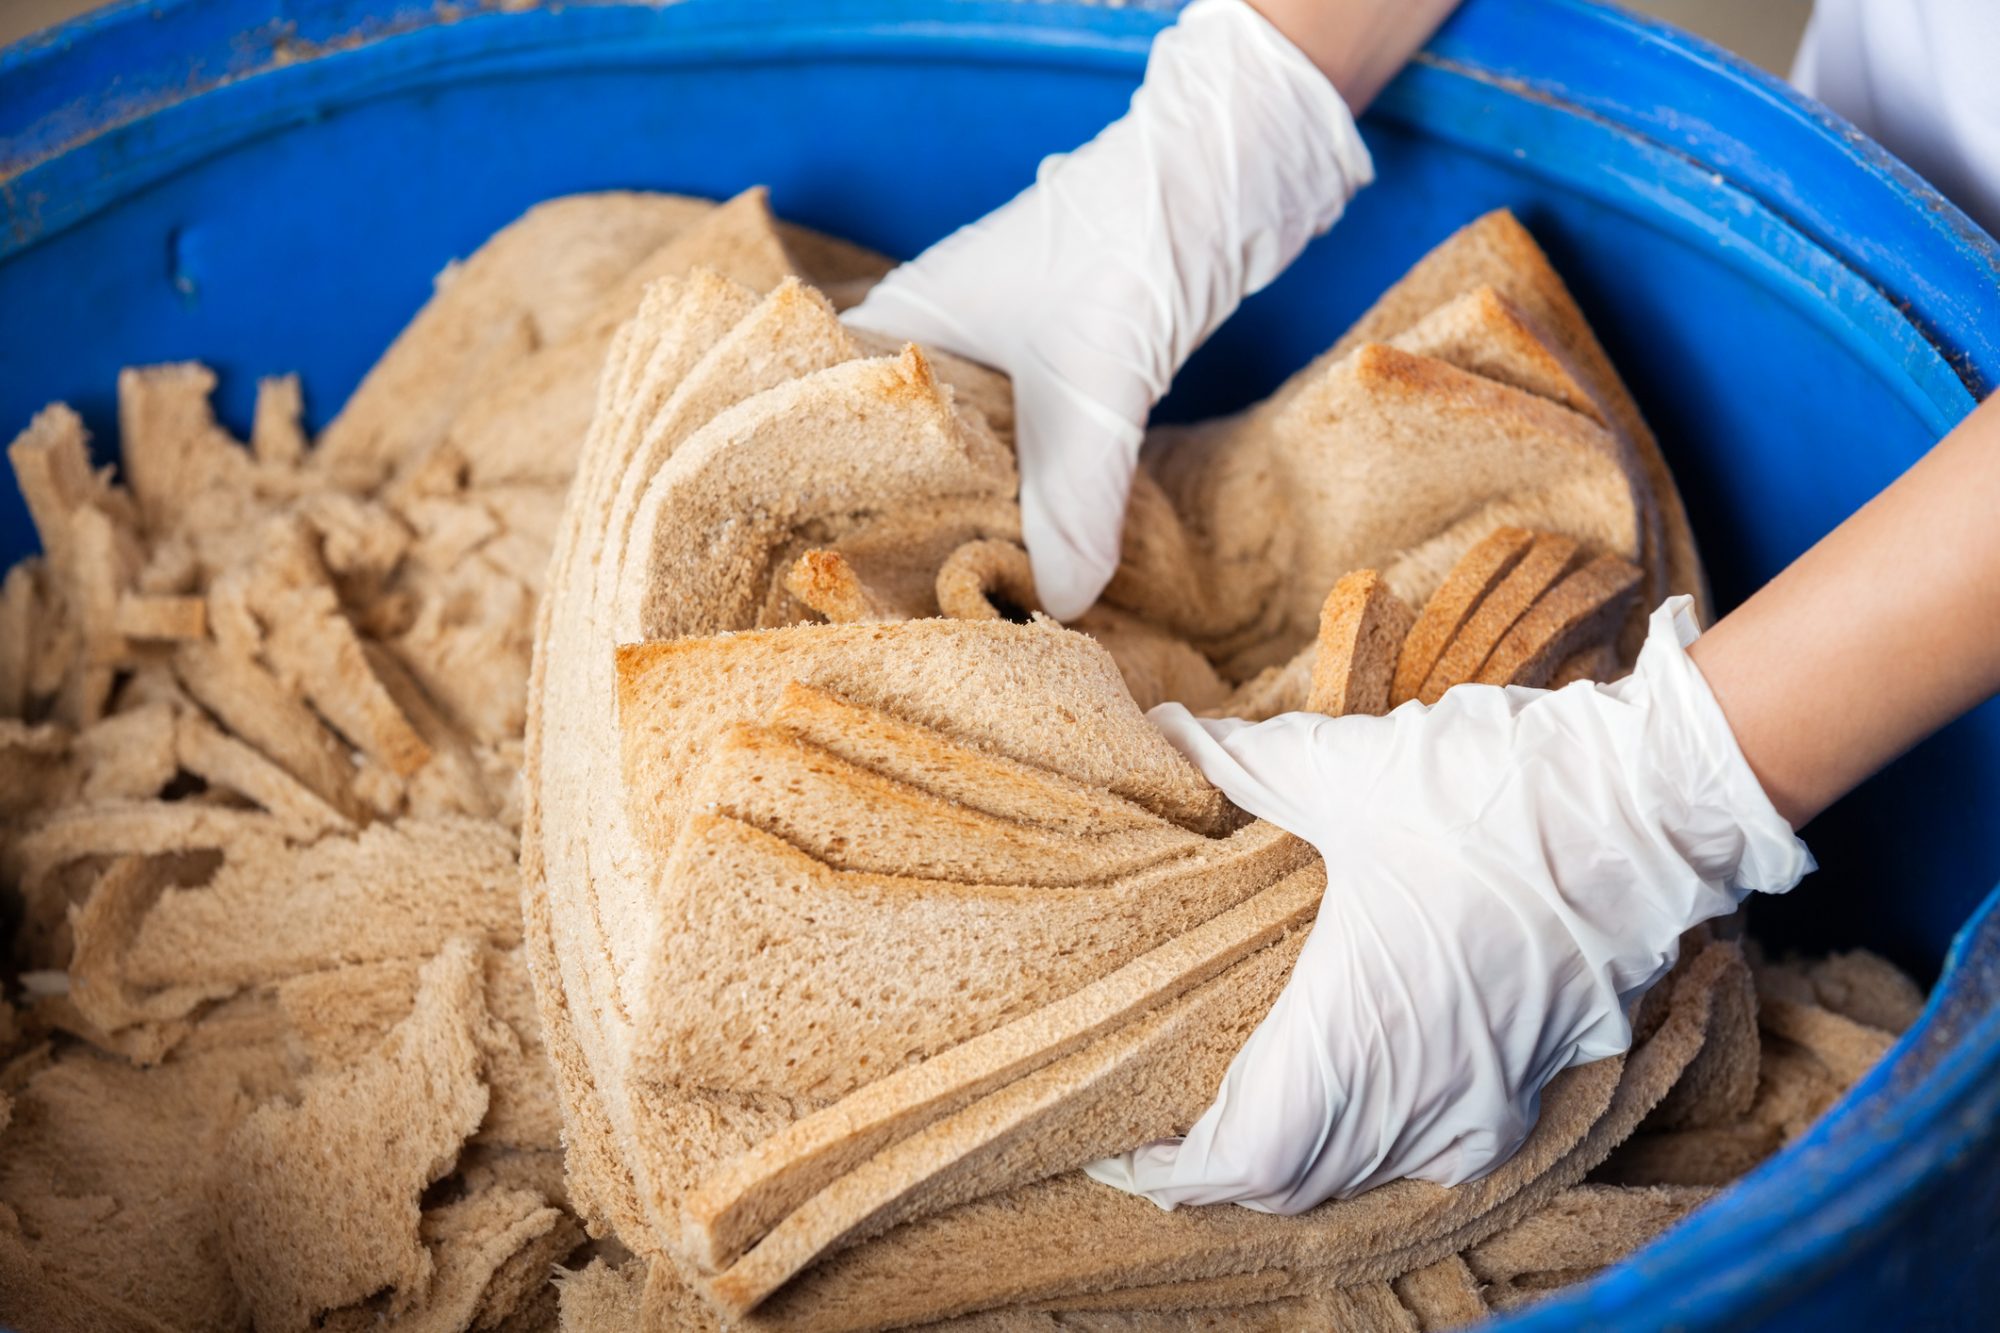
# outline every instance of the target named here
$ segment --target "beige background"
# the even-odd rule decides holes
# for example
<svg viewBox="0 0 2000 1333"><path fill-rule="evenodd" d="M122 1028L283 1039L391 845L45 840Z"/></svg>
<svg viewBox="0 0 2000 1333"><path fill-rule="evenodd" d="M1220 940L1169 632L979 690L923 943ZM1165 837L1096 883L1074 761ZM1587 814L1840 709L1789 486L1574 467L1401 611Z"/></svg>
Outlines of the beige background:
<svg viewBox="0 0 2000 1333"><path fill-rule="evenodd" d="M1631 0L1628 6L1676 22L1735 50L1764 67L1781 74L1786 72L1811 5L1811 0ZM5 44L94 7L95 0L0 0L0 44Z"/></svg>

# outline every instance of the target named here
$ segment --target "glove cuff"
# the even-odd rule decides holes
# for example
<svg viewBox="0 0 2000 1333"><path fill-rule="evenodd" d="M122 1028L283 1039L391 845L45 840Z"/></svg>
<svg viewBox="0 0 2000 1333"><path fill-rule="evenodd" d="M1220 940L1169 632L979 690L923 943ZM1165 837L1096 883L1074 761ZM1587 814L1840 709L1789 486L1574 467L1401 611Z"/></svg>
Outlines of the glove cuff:
<svg viewBox="0 0 2000 1333"><path fill-rule="evenodd" d="M1708 683L1686 651L1700 634L1689 596L1669 597L1652 615L1648 636L1632 678L1641 681L1657 706L1651 716L1669 721L1679 734L1668 752L1690 757L1681 781L1690 810L1725 812L1740 832L1732 866L1703 867L1704 873L1725 879L1734 894L1786 892L1817 866L1808 849L1771 802L1754 773Z"/></svg>

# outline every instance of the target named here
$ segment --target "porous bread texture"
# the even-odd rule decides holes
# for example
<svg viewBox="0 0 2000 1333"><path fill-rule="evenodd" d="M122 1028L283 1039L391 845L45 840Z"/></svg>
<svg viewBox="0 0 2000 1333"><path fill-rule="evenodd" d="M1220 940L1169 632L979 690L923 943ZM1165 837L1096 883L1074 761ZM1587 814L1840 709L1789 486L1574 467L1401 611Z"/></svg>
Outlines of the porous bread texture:
<svg viewBox="0 0 2000 1333"><path fill-rule="evenodd" d="M483 1078L494 1053L512 1040L486 1013L478 952L469 940L453 940L425 969L414 1008L376 1052L349 1067L305 1081L296 1106L264 1105L243 1120L224 1148L225 1253L259 1330L309 1329L320 1312L353 1304L389 1287L403 1309L420 1301L431 1285L435 1262L420 1240L420 1197L427 1186L448 1172L461 1145L484 1117L489 1097ZM344 1164L343 1178L328 1180L329 1163Z"/></svg>
<svg viewBox="0 0 2000 1333"><path fill-rule="evenodd" d="M1667 592L1693 595L1700 621L1709 616L1706 581L1678 489L1651 430L1575 300L1539 245L1513 214L1502 208L1481 216L1439 244L1384 293L1329 351L1282 387L1272 401L1281 401L1320 368L1369 340L1393 340L1454 299L1487 287L1540 340L1559 369L1545 367L1534 374L1580 387L1595 409L1590 415L1608 425L1622 439L1641 470L1644 492L1658 509L1658 546L1642 552L1638 563L1650 573L1641 602L1654 606ZM1482 353L1468 367L1511 383L1529 384L1520 370L1498 371L1499 357ZM1510 334L1503 340L1510 351L1518 346L1518 336ZM1571 398L1574 390L1564 383L1563 397Z"/></svg>
<svg viewBox="0 0 2000 1333"><path fill-rule="evenodd" d="M142 367L119 382L129 488L91 470L80 421L52 408L12 451L47 550L0 585L0 806L9 875L29 890L19 958L69 972L0 1033L1 1319L29 1327L247 1327L254 1297L268 1326L356 1327L543 1329L580 1219L642 1250L564 1279L567 1322L587 1327L956 1328L1429 1327L1575 1280L1805 1128L1921 1004L1908 980L1871 960L1759 965L1762 1004L1727 949L1700 940L1640 1016L1630 1059L1570 1073L1550 1089L1539 1137L1499 1182L1449 1192L1402 1186L1298 1219L1163 1215L1080 1179L1072 1166L1188 1124L1285 977L1324 879L1311 850L1236 814L1137 717L1166 698L1248 716L1306 705L1316 670L1341 711L1375 711L1452 647L1507 573L1454 564L1510 519L1581 540L1582 556L1481 640L1473 678L1604 678L1625 664L1610 620L1644 613L1673 544L1652 538L1665 472L1573 304L1511 218L1484 219L1423 263L1363 321L1377 347L1312 372L1305 400L1354 417L1332 433L1274 403L1233 422L1159 432L1127 522L1167 607L1099 604L1070 633L1038 617L1013 494L1010 386L992 371L837 324L887 261L776 222L756 190L723 205L645 195L584 196L539 207L454 271L314 448L295 378L262 381L247 452L214 420L202 367ZM1208 518L1242 512L1276 460L1308 477L1366 475L1369 558L1342 565L1341 532L1289 535L1218 562ZM1413 428L1473 456L1467 403L1499 413L1442 531L1402 536L1390 511L1425 478L1390 452ZM314 1136L356 1147L344 1172L305 1171ZM825 927L812 931L755 884L797 886ZM538 632L604 648L595 658L533 652ZM1378 570L1358 608L1326 591L1354 570ZM556 752L574 786L516 787ZM225 1187L232 1135L260 1168ZM521 823L521 923L505 912ZM817 1030L757 1022L779 1008L817 1015ZM1218 609L1257 620L1217 637ZM1424 607L1406 636L1395 598Z"/></svg>
<svg viewBox="0 0 2000 1333"><path fill-rule="evenodd" d="M989 498L1010 536L1012 471L994 436L959 411L916 350L860 359L825 314L783 288L762 304L718 281L692 281L672 305L651 296L614 355L557 554L530 735L529 860L548 874L556 966L596 992L577 1031L603 1133L626 1172L581 1185L643 1252L661 1253L680 1193L713 1159L756 1140L668 1135L695 1107L752 1098L776 1129L807 1103L851 1090L1057 998L1276 881L1305 855L1282 839L1186 846L1176 859L1123 874L1129 851L1081 842L1069 882L1019 883L1018 856L1074 817L1080 782L1171 853L1175 822L1220 832L1224 803L1140 718L1111 661L1087 639L1054 626L990 620L806 627L746 634L770 603L752 571L786 569L785 532L811 520L836 537L857 504L878 530L902 507L924 531L937 501ZM832 729L836 747L901 751L910 781L864 783L866 797L947 819L933 773L982 773L1003 795L956 855L970 880L918 882L829 863L721 813L686 819L689 789L719 737L724 763L742 763L747 733L802 682L881 715ZM1048 944L1023 948L1029 966L990 994L965 990L964 968L925 967L912 947L970 956L986 937L1045 932ZM1082 1137L1043 1165L1015 1160L1014 1173L1067 1169L1123 1142L1130 1124ZM864 1200L819 1229L802 1257L882 1212ZM727 328L726 317L784 335L825 367L784 375L784 339ZM780 933L730 971L749 913ZM731 512L763 514L764 533L733 523L728 544L697 537ZM773 1007L802 1006L795 1042L760 1020ZM794 931L789 884L813 897L814 930ZM732 1007L769 1033L746 1052L733 1034ZM1060 713L1069 724L1057 734L1024 736L1022 720ZM631 400L658 402L652 430L634 439ZM746 882L772 883L780 899L760 906L737 891ZM625 876L577 873L577 856L634 870ZM1243 1009L1203 1028L1242 1040ZM750 392L733 405L714 388L749 376ZM844 1017L865 1001L879 1021L857 1030ZM580 928L594 920L627 924L592 941ZM836 512L789 512L794 492ZM779 366L745 365L736 348L748 346ZM919 915L902 920L881 912L901 900ZM1193 1116L1195 1093L1159 1131ZM980 750L1013 761L1012 770L981 762ZM628 635L657 641L612 652Z"/></svg>
<svg viewBox="0 0 2000 1333"><path fill-rule="evenodd" d="M1484 1180L1450 1191L1405 1181L1289 1219L1237 1209L1184 1209L1165 1214L1147 1202L1070 1175L932 1215L821 1261L756 1311L749 1323L769 1329L875 1329L992 1307L1088 1296L1095 1302L1123 1289L1237 1280L1245 1273L1276 1271L1317 1287L1350 1285L1431 1261L1499 1229L1582 1176L1664 1091L1697 1048L1704 1015L1707 979L1695 975L1677 990L1675 1010L1656 1034L1627 1058L1573 1070L1548 1088L1542 1120L1518 1156ZM976 1270L946 1267L969 1246L987 1258ZM1175 1303L1201 1303L1200 1293L1186 1288Z"/></svg>
<svg viewBox="0 0 2000 1333"><path fill-rule="evenodd" d="M1332 716L1352 714L1379 715L1387 711L1404 642L1414 623L1415 613L1390 590L1375 570L1360 570L1343 577L1328 594L1322 609L1307 710Z"/></svg>
<svg viewBox="0 0 2000 1333"><path fill-rule="evenodd" d="M1026 606L1025 562L1004 533L864 569L838 542L787 548L792 511L758 498L762 436L746 425L782 402L787 423L810 422L824 397L888 398L919 379L845 370L751 377L742 401L701 400L750 450L698 481L678 382L750 303L685 288L641 314L613 361L561 538L530 723L531 950L569 1114L577 1196L653 1264L649 1286L691 1290L730 1316L773 1327L869 1329L949 1315L963 1295L916 1281L916 1305L895 1305L923 1229L1049 1189L1101 1147L1164 1132L1133 1116L1132 1087L1157 1087L1146 1027L1194 1007L1194 997L1248 982L1268 945L1181 998L1140 989L1148 1016L1106 1028L1065 1010L1123 974L1072 970L1059 939L1116 964L1099 906L1132 868L1170 843L1069 827L1074 799L1037 811L1047 774L1010 787L1006 811L955 807L995 753L1189 826L1181 837L1225 833L1093 733L1092 699L1133 693L1060 653L1032 669L1006 665L1063 643L1055 626L1000 619ZM1426 600L1423 687L1438 679L1540 684L1561 673L1615 669L1646 576L1651 500L1629 441L1606 429L1587 377L1496 292L1478 291L1402 339L1328 371L1317 404L1355 451L1486 416L1505 443L1474 467L1475 514L1414 484L1420 520L1373 541L1391 558L1327 601L1318 643L1299 644L1270 694L1316 679L1329 711L1382 711L1417 617L1391 591L1451 583L1452 561L1468 550L1487 563ZM1595 1166L1699 1062L1671 1122L1742 1116L1756 1054L1743 1055L1742 971L1720 945L1681 983L1699 995L1655 1022L1667 1051L1578 1114L1563 1174L1535 1176L1478 1225L1498 1230ZM1145 1277L1118 1243L1101 1268L1038 1300L1259 1304L1205 1285L1241 1276L1176 1269ZM1113 610L1093 612L1124 683L1175 629ZM1219 923L1236 900L1143 895L1170 937ZM861 480L808 488L901 502L893 462L861 454ZM713 496L726 491L769 526L709 539ZM1159 1069L1203 1069L1194 1048L1227 1053L1242 1031L1210 1023ZM1495 558L1481 544L1507 518L1554 517ZM912 624L927 605L908 566L936 568L935 606L971 624ZM976 944L1005 938L1027 968L982 969ZM1101 868L1065 884L1057 870L1064 841ZM1271 1269L1315 1294L1363 1279ZM1164 1120L1184 1125L1206 1094L1157 1103ZM638 961L608 922L646 921ZM1139 867L1172 883L1201 852ZM1407 1242L1373 1281L1422 1266ZM964 1309L1019 1303L1022 1291L996 1288ZM653 408L665 448L629 420ZM749 633L789 614L828 622ZM1432 1263L1473 1239L1464 1219Z"/></svg>
<svg viewBox="0 0 2000 1333"><path fill-rule="evenodd" d="M1295 879L1312 855L1261 824L1230 832L1214 793L1139 720L1121 671L1086 639L1042 620L1010 625L991 593L1023 611L1033 587L1010 533L908 545L905 565L931 563L939 622L894 618L913 576L864 577L836 538L859 504L877 529L933 492L1005 506L1012 479L991 435L952 403L915 349L869 359L817 308L783 287L761 302L718 278L655 288L614 345L553 563L531 694L526 825L531 955L569 1121L574 1197L643 1256L731 1316L762 1321L857 1255L1191 1121L1282 979L1318 882ZM1625 495L1599 544L1639 553L1630 469L1615 440L1580 415L1491 380L1384 348L1361 354L1346 374L1364 385L1331 416L1373 415L1358 439L1405 431L1392 397L1405 392L1427 413L1505 402L1519 427L1487 466L1512 484L1505 458L1541 451L1548 494L1581 476ZM1442 635L1466 671L1513 681L1613 638L1639 573L1612 556L1573 588L1574 538L1528 536L1550 550L1534 583L1476 582ZM1413 614L1371 570L1330 598L1315 661L1324 704L1341 712L1386 709ZM1650 1092L1629 1092L1618 1130L1593 1112L1571 1126L1595 1155L1566 1178L1573 1184L1664 1094L1700 1045L1698 1032ZM1164 956L1209 931L1224 950L1221 970L1192 972ZM1419 545L1455 502L1418 497L1420 516L1392 546ZM781 445L805 478L792 493L765 462ZM852 1317L815 1306L806 1327L846 1328ZM1235 924L1251 904L1287 893L1281 910ZM1136 1284L1120 1270L1066 1294ZM935 1319L952 1308L913 1305L896 1321ZM758 629L801 612L822 622ZM981 961L1004 939L1005 968Z"/></svg>
<svg viewBox="0 0 2000 1333"><path fill-rule="evenodd" d="M281 1045L236 1041L218 1049L178 1055L157 1069L139 1070L120 1058L80 1049L36 1066L15 1061L7 1068L14 1113L0 1134L0 1248L19 1251L25 1271L0 1268L0 1322L25 1330L63 1327L37 1308L38 1300L65 1307L72 1326L102 1330L148 1327L188 1330L243 1327L247 1311L221 1248L223 1213L214 1199L223 1174L222 1150L236 1124L262 1100L289 1092L293 1082Z"/></svg>
<svg viewBox="0 0 2000 1333"><path fill-rule="evenodd" d="M1566 533L1599 552L1637 559L1641 547L1633 477L1608 431L1565 407L1438 360L1370 342L1334 364L1277 409L1172 437L1150 452L1145 488L1164 491L1165 503L1136 503L1128 513L1124 557L1107 599L1189 637L1236 680L1285 661L1310 641L1326 588L1356 568L1377 568L1404 601L1421 604L1464 550L1504 523Z"/></svg>
<svg viewBox="0 0 2000 1333"><path fill-rule="evenodd" d="M482 950L485 1002L490 1016L513 1035L513 1043L500 1041L491 1052L487 1080L490 1093L488 1109L470 1142L498 1151L513 1150L517 1155L556 1152L561 1150L561 1111L521 948L492 948ZM315 1067L344 1067L379 1045L391 1027L413 1011L424 960L405 958L304 972L277 983L276 997L295 1042L304 1049ZM543 1195L560 1194L535 1162L504 1164L499 1157L487 1158L489 1170L497 1178L513 1179L513 1166L520 1166Z"/></svg>
<svg viewBox="0 0 2000 1333"><path fill-rule="evenodd" d="M215 376L195 364L136 368L120 377L123 484L91 464L80 419L58 404L34 422L9 452L45 543L0 589L0 840L8 883L29 908L13 946L19 963L50 973L29 1015L28 1033L0 1032L0 1056L42 1040L0 1073L0 1320L28 1326L245 1328L263 1273L232 1276L215 1203L223 1143L249 1112L312 1086L360 1083L343 1122L350 1137L408 1126L430 1136L451 1179L433 1187L560 1194L560 1107L517 941L520 936L514 824L533 616L577 441L564 436L572 413L587 423L605 341L656 275L703 263L777 286L800 265L840 301L854 299L888 261L770 218L760 191L722 208L706 201L611 195L558 201L497 238L448 280L315 449L296 378L259 383L249 449L216 423L208 399ZM547 1269L577 1241L568 1209L538 1205L493 1228L425 1213L416 1239L434 1257L426 1292L373 1295L317 1314L326 1327L374 1325L400 1300L404 1327L534 1328L554 1317ZM409 1069L377 1057L391 1030L413 1019L418 973L450 936L471 932L490 1012L484 1113L412 1114ZM263 1172L235 1197L245 1213L263 1208L291 1218L269 1260L288 1276L368 1273L368 1238L321 1225L379 1175ZM180 1088L241 1067L275 1072L190 1101ZM993 404L999 377L948 359L945 374ZM89 1046L147 1065L102 1078ZM984 532L972 521L932 523L951 546ZM68 1081L85 1080L92 1112L63 1101Z"/></svg>
<svg viewBox="0 0 2000 1333"><path fill-rule="evenodd" d="M1317 600L1336 578L1356 567L1378 567L1403 599L1420 605L1459 556L1499 524L1539 527L1578 538L1592 554L1614 554L1639 565L1645 578L1620 640L1625 665L1635 656L1645 613L1668 592L1706 593L1678 494L1652 436L1565 287L1525 229L1505 211L1488 214L1445 241L1386 292L1339 342L1262 404L1234 419L1154 431L1128 510L1124 558L1107 597L1190 636L1239 683L1290 658L1306 645ZM1428 492L1454 497L1447 523L1418 521L1416 535L1396 529ZM1511 447L1486 448L1498 436Z"/></svg>

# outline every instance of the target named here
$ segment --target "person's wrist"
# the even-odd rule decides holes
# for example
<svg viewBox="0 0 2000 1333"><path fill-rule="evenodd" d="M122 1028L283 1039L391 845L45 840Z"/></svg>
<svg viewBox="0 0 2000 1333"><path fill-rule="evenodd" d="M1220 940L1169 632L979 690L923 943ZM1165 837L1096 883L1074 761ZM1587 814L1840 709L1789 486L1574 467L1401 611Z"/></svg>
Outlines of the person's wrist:
<svg viewBox="0 0 2000 1333"><path fill-rule="evenodd" d="M1354 114L1359 115L1453 10L1459 0L1247 0L1322 73Z"/></svg>

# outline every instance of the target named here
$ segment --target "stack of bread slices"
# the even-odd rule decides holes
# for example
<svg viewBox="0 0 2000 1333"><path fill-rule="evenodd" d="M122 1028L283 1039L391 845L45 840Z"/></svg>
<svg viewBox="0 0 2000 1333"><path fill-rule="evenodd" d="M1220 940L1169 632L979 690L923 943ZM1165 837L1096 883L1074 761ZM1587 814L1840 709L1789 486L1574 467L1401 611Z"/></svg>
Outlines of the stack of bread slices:
<svg viewBox="0 0 2000 1333"><path fill-rule="evenodd" d="M1751 978L1739 946L1701 936L1647 1015L1634 1053L1560 1078L1528 1149L1490 1178L1456 1191L1405 1183L1288 1219L1228 1209L1166 1213L1078 1175L1089 1160L1186 1129L1287 977L1330 871L1306 844L1235 811L1145 722L1139 705L1169 696L1223 713L1374 712L1466 682L1543 685L1619 674L1654 599L1701 585L1684 517L1655 445L1563 286L1517 222L1495 213L1455 236L1392 289L1333 352L1241 417L1158 435L1128 518L1125 561L1105 601L1071 629L1038 614L1019 531L1002 390L984 370L850 336L826 301L796 282L759 294L709 273L654 287L612 347L550 570L529 707L525 849L528 948L565 1102L573 1198L650 1264L650 1307L749 1326L845 1333L996 1311L1217 1309L1280 1299L1333 1301L1340 1325L1448 1315L1405 1308L1437 1285L1463 1304L1471 1276L1391 1287L1566 1199L1581 1233L1651 1234L1702 1196L1573 1192L1675 1087L1696 1081L1697 1121L1747 1113L1757 1087Z"/></svg>

